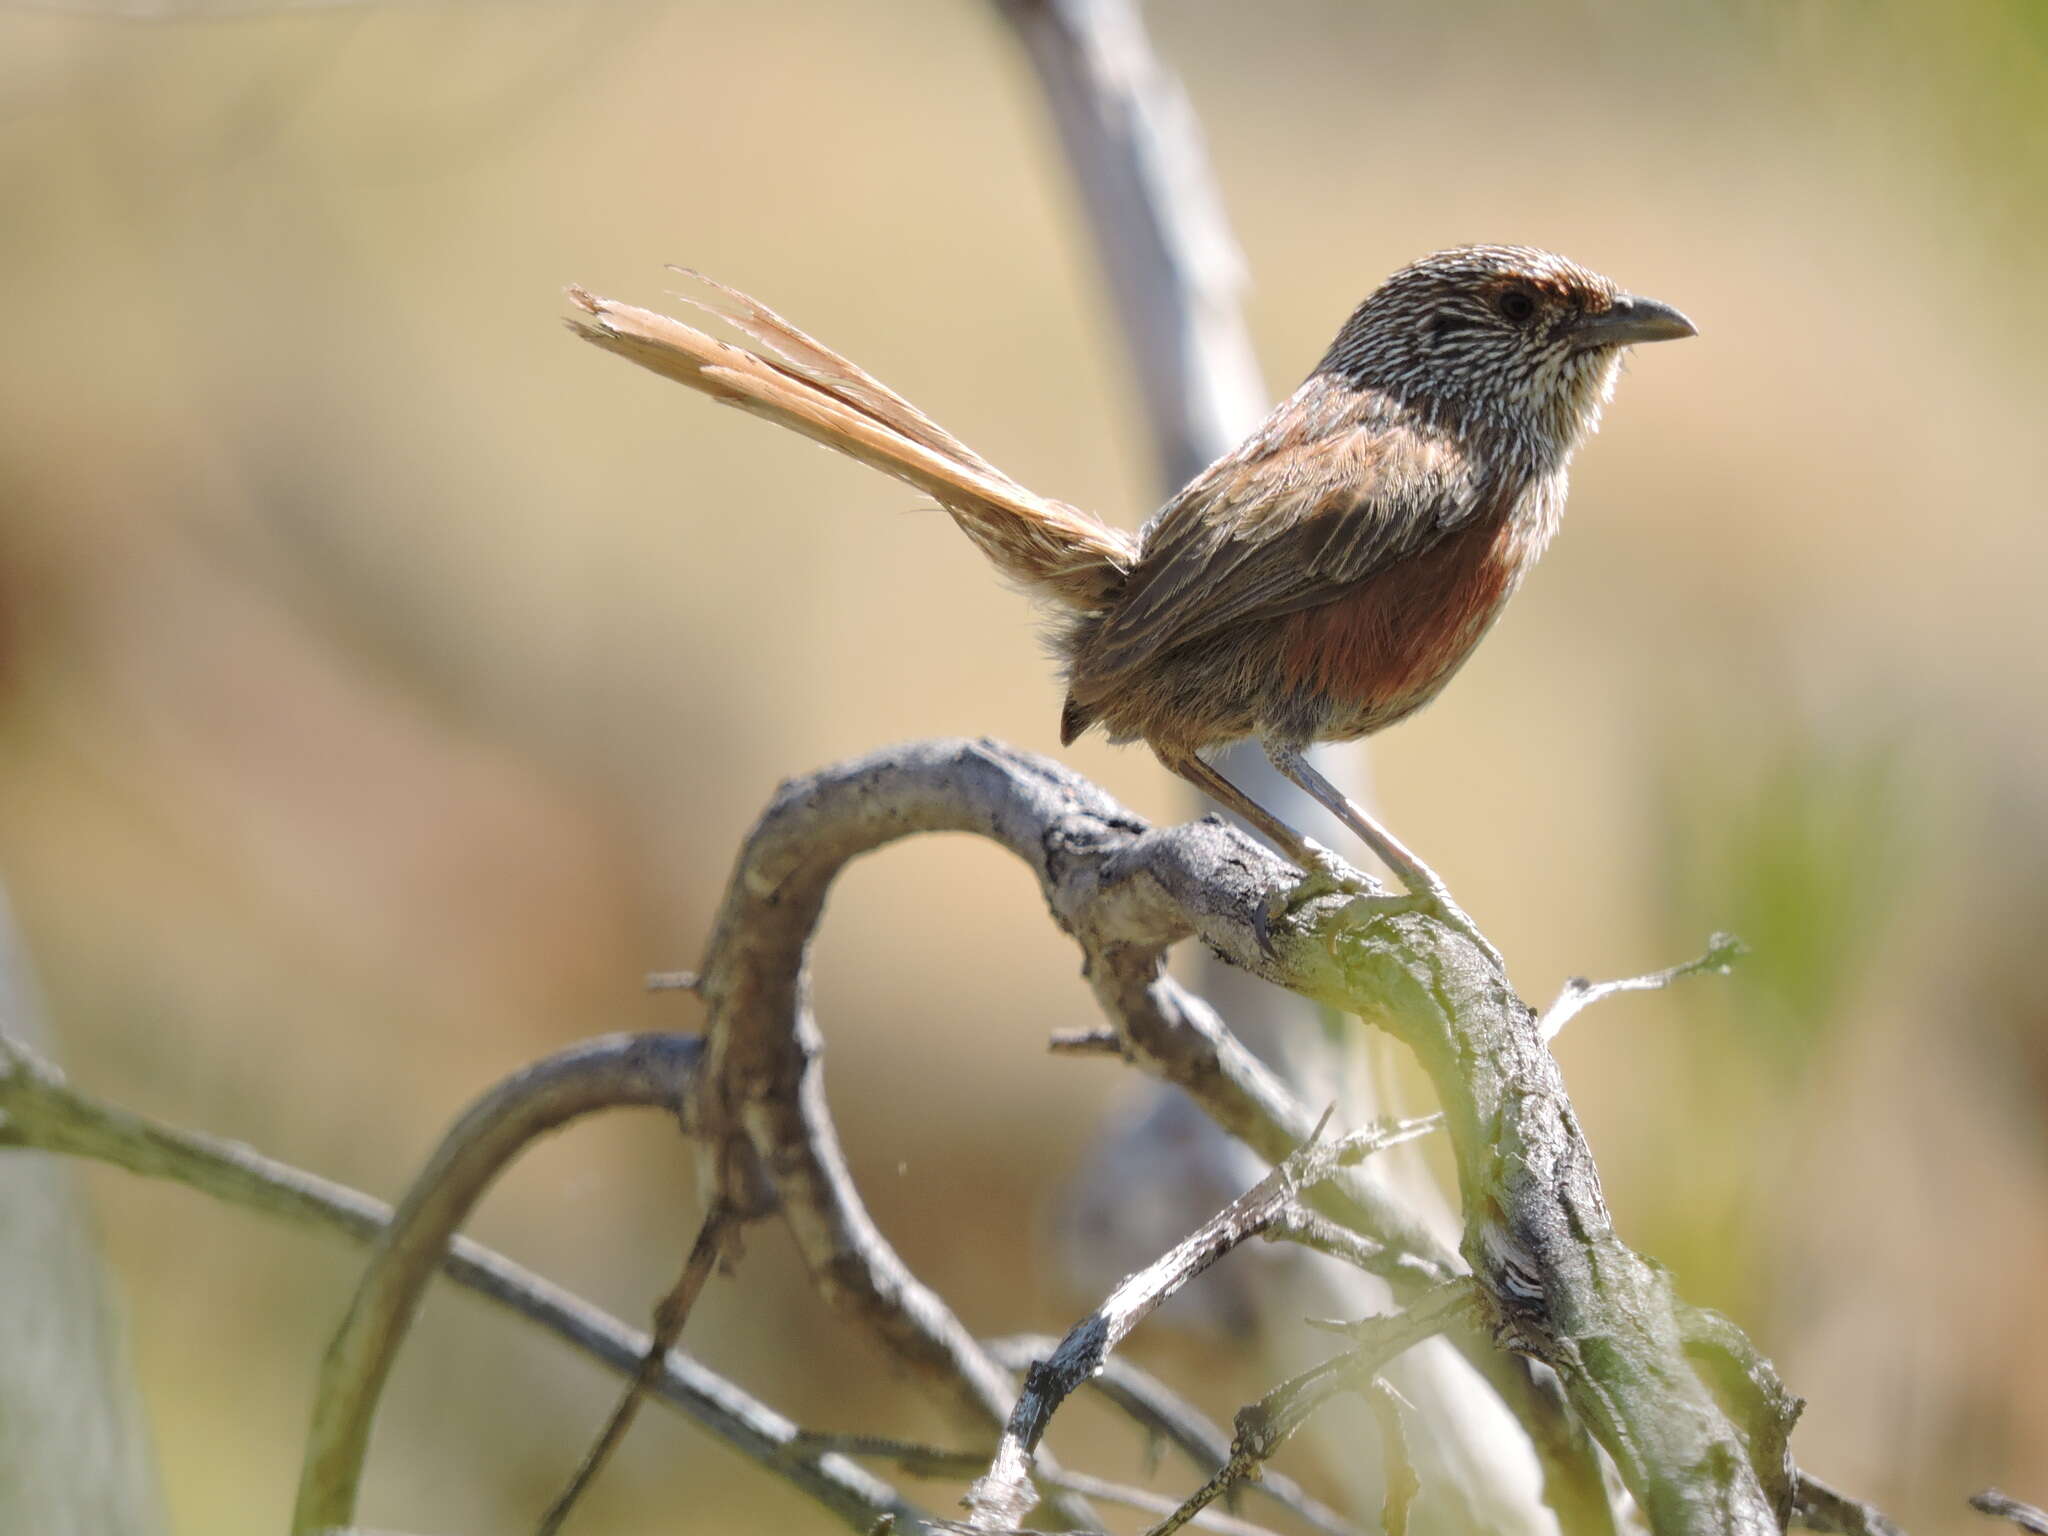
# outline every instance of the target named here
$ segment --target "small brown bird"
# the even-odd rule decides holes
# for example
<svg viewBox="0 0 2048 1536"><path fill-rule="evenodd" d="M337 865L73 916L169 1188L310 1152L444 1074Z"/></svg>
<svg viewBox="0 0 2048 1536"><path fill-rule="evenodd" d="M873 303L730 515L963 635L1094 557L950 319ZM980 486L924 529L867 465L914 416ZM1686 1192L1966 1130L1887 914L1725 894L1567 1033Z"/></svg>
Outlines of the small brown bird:
<svg viewBox="0 0 2048 1536"><path fill-rule="evenodd" d="M1471 246L1435 253L1397 272L1355 310L1309 378L1239 447L1198 475L1132 537L1080 510L1030 494L873 378L739 292L711 283L734 307L720 314L770 355L728 345L667 317L570 290L591 319L570 324L593 342L893 474L934 496L1006 575L1058 609L1052 638L1069 686L1060 728L1063 744L1098 725L1116 742L1145 741L1165 765L1256 825L1313 875L1352 888L1350 872L1224 779L1202 754L1256 736L1276 767L1355 831L1421 901L1456 915L1438 877L1305 760L1310 743L1356 739L1401 720L1433 699L1470 654L1558 528L1572 451L1597 424L1627 346L1696 334L1684 315L1551 253L1517 246Z"/></svg>

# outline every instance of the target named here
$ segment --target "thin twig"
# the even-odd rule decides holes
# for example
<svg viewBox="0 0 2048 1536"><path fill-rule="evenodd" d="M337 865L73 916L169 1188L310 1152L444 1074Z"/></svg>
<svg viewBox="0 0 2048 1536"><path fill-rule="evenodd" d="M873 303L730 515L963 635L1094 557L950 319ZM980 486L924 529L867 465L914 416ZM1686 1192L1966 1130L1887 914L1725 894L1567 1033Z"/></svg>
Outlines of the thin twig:
<svg viewBox="0 0 2048 1536"><path fill-rule="evenodd" d="M1970 1506L1982 1513L2009 1521L2031 1536L2048 1536L2048 1513L2032 1505L2017 1500L1991 1487L1969 1497Z"/></svg>
<svg viewBox="0 0 2048 1536"><path fill-rule="evenodd" d="M674 1347L711 1272L725 1254L728 1235L738 1216L723 1200L715 1201L706 1213L676 1284L655 1309L653 1326L641 1364L604 1427L563 1490L538 1523L536 1536L555 1536L577 1502L631 1426L640 1405L652 1387L670 1349Z"/></svg>
<svg viewBox="0 0 2048 1536"><path fill-rule="evenodd" d="M1124 1280L1098 1308L1071 1329L1051 1355L1031 1368L988 1471L969 1493L970 1523L985 1531L1016 1525L1029 1509L1033 1460L1056 1409L1147 1315L1233 1248L1261 1232L1294 1204L1303 1190L1381 1150L1415 1138L1437 1128L1439 1116L1364 1130L1329 1144L1319 1140L1322 1122L1312 1137L1257 1184L1153 1264Z"/></svg>
<svg viewBox="0 0 2048 1536"><path fill-rule="evenodd" d="M910 1476L929 1479L961 1479L974 1477L986 1460L986 1452L953 1449L882 1435L804 1430L798 1443L809 1452L834 1452L858 1459L890 1461L898 1470Z"/></svg>
<svg viewBox="0 0 2048 1536"><path fill-rule="evenodd" d="M1105 1398L1145 1430L1149 1438L1171 1443L1207 1476L1229 1460L1231 1435L1145 1370L1118 1356L1108 1357L1085 1385ZM1363 1536L1357 1525L1307 1493L1294 1479L1269 1469L1251 1486L1254 1493L1275 1503L1326 1536ZM992 1355L1010 1369L1024 1373L1058 1347L1060 1340L1050 1335L1017 1335L983 1342Z"/></svg>
<svg viewBox="0 0 2048 1536"><path fill-rule="evenodd" d="M1285 1382L1236 1415L1237 1432L1229 1461L1165 1520L1148 1531L1146 1536L1170 1536L1239 1482L1256 1475L1258 1469L1318 1409L1341 1390L1366 1391L1386 1365L1410 1347L1441 1332L1481 1302L1481 1293L1470 1280L1449 1282L1405 1310L1357 1325L1357 1347Z"/></svg>
<svg viewBox="0 0 2048 1536"><path fill-rule="evenodd" d="M1538 1037L1546 1043L1556 1037L1570 1020L1586 1007L1619 993L1663 989L1684 978L1703 973L1728 974L1734 962L1748 951L1740 937L1719 931L1710 937L1706 952L1694 959L1662 970L1633 977L1594 982L1582 977L1570 977L1538 1021Z"/></svg>
<svg viewBox="0 0 2048 1536"><path fill-rule="evenodd" d="M1745 1438L1749 1459L1767 1496L1781 1516L1799 1507L1800 1479L1790 1451L1790 1435L1806 1404L1786 1388L1776 1369L1739 1327L1715 1310L1680 1303L1675 1310L1685 1355Z"/></svg>

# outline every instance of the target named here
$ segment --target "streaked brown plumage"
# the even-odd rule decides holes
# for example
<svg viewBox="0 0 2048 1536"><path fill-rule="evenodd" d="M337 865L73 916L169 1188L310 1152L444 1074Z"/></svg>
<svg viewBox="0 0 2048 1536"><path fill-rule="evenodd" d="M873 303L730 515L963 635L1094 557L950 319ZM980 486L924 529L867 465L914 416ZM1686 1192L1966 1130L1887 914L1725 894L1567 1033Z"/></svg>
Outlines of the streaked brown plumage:
<svg viewBox="0 0 2048 1536"><path fill-rule="evenodd" d="M1596 425L1627 345L1694 334L1685 317L1549 252L1477 245L1433 254L1395 274L1354 312L1312 375L1238 448L1197 476L1133 537L1075 508L1033 496L864 372L739 292L712 284L734 307L721 314L769 355L730 346L665 317L571 290L591 319L570 322L594 343L845 452L930 493L1006 575L1061 609L1052 634L1068 680L1062 741L1099 725L1116 741L1146 741L1165 764L1250 819L1309 869L1328 872L1320 852L1221 777L1200 753L1257 736L1277 766L1359 833L1419 897L1449 906L1435 875L1304 761L1307 745L1377 732L1428 703L1464 662L1558 528L1573 449Z"/></svg>

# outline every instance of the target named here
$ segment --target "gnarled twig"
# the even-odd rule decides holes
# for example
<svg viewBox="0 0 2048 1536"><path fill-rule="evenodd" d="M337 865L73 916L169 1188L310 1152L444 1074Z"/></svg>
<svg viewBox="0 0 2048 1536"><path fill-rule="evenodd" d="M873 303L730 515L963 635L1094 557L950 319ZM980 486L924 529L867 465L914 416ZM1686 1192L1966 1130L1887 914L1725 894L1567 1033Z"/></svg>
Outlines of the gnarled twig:
<svg viewBox="0 0 2048 1536"><path fill-rule="evenodd" d="M1153 1376L1125 1360L1113 1356L1105 1359L1085 1385L1102 1395L1152 1435L1177 1447L1208 1476L1228 1462L1231 1436ZM1268 1468L1251 1489L1279 1505L1325 1536L1360 1536L1359 1527L1305 1492L1293 1479ZM984 1347L1004 1366L1022 1373L1050 1355L1062 1341L1051 1336L1026 1334L984 1341ZM981 1472L987 1466L985 1457L973 1470Z"/></svg>
<svg viewBox="0 0 2048 1536"><path fill-rule="evenodd" d="M1326 1145L1315 1135L1246 1193L1153 1264L1126 1279L1096 1310L1074 1327L1051 1354L1032 1365L989 1471L969 1496L973 1525L986 1531L1016 1525L1030 1508L1029 1485L1033 1457L1055 1410L1082 1383L1097 1373L1103 1361L1142 1319L1236 1245L1267 1230L1293 1208L1302 1193L1343 1167L1435 1128L1435 1118L1364 1131Z"/></svg>
<svg viewBox="0 0 2048 1536"><path fill-rule="evenodd" d="M1730 933L1716 933L1710 937L1707 950L1695 959L1651 973L1593 983L1585 977L1570 977L1538 1020L1538 1034L1544 1042L1552 1041L1581 1010L1610 996L1625 992L1663 989L1684 978L1703 973L1726 974L1735 960L1747 950L1742 941Z"/></svg>

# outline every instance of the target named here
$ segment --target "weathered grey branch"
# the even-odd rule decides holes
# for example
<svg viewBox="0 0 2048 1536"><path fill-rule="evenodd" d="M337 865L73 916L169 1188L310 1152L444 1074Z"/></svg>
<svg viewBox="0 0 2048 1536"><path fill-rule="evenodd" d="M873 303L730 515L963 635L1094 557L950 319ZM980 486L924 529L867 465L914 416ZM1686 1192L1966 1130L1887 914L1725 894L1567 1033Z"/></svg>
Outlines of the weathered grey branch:
<svg viewBox="0 0 2048 1536"><path fill-rule="evenodd" d="M368 1244L376 1241L392 1218L391 1207L367 1195L260 1155L245 1146L163 1125L96 1100L70 1087L50 1065L14 1043L0 1038L0 1144L99 1160L143 1177L168 1179L236 1207ZM930 1523L928 1516L848 1458L809 1450L799 1427L680 1351L671 1350L652 1388L657 1396L772 1474L789 1482L855 1531L865 1533L886 1516L911 1531ZM647 1352L647 1336L471 1239L457 1236L441 1262L448 1279L543 1329L623 1377L636 1374ZM696 1059L702 1043L692 1036L654 1035L600 1039L577 1049L635 1055L651 1050L675 1053L679 1070Z"/></svg>
<svg viewBox="0 0 2048 1536"><path fill-rule="evenodd" d="M1446 1111L1464 1207L1463 1253L1488 1296L1487 1324L1501 1344L1550 1365L1660 1536L1778 1532L1790 1507L1782 1468L1753 1466L1746 1439L1692 1365L1669 1281L1630 1252L1612 1229L1588 1151L1532 1013L1469 938L1419 912L1390 915L1343 897L1321 898L1287 915L1262 943L1262 916L1297 880L1279 858L1215 822L1152 831L1059 766L984 743L920 743L785 784L742 851L703 976L713 1020L703 1123L757 1153L772 1175L822 1287L898 1351L985 1411L1001 1399L998 1371L939 1302L904 1272L853 1199L823 1108L815 1026L805 1006L804 952L831 880L849 858L915 831L964 830L990 837L1019 855L1039 878L1055 918L1082 943L1088 976L1137 1060L1163 1067L1231 1126L1265 1136L1299 1109L1208 1012L1165 982L1160 957L1188 935L1268 979L1385 1028L1418 1054Z"/></svg>
<svg viewBox="0 0 2048 1536"><path fill-rule="evenodd" d="M985 778L970 771L951 793L930 773L915 775L919 794L889 793L898 776L885 770L881 777L847 785L851 793L819 801L806 782L784 786L744 844L716 922L698 990L707 1008L706 1049L697 1105L707 1200L741 1200L735 1189L763 1169L822 1298L893 1357L968 1431L997 1432L1007 1419L1016 1388L940 1297L915 1277L873 1223L851 1180L824 1097L820 1035L808 1004L807 952L830 883L849 859L910 832L945 829L980 801L971 829L986 831ZM1084 1500L1055 1491L1051 1501L1068 1524L1096 1525ZM1050 1478L1060 1470L1049 1458L1042 1468ZM929 748L911 748L920 763Z"/></svg>
<svg viewBox="0 0 2048 1536"><path fill-rule="evenodd" d="M1267 1230L1294 1207L1301 1194L1341 1168L1435 1128L1435 1118L1364 1131L1329 1144L1313 1133L1308 1144L1288 1156L1259 1183L1150 1266L1126 1279L1095 1311L1074 1326L1051 1354L1032 1365L989 1470L970 1493L971 1525L991 1531L1017 1525L1032 1505L1029 1492L1033 1458L1055 1411L1077 1387L1096 1374L1105 1359L1142 1319L1236 1245Z"/></svg>
<svg viewBox="0 0 2048 1536"><path fill-rule="evenodd" d="M1208 1003L1165 974L1160 958L1174 940L1157 927L1128 926L1126 909L1097 909L1089 902L1076 902L1069 911L1054 910L1089 955L1083 970L1102 1008L1113 1022L1127 1058L1153 1076L1189 1092L1215 1122L1271 1165L1282 1161L1313 1129L1313 1114L1225 1025ZM1372 1269L1401 1295L1413 1295L1457 1273L1458 1262L1415 1213L1365 1179L1338 1179L1314 1191L1309 1198L1318 1209L1372 1237L1381 1249ZM1278 879L1287 866L1260 850L1266 866Z"/></svg>
<svg viewBox="0 0 2048 1536"><path fill-rule="evenodd" d="M1009 1415L1015 1387L938 1297L917 1281L874 1227L848 1177L823 1095L819 1033L807 1005L806 953L830 883L851 858L914 832L964 829L992 837L1031 863L1052 899L1055 917L1084 943L1091 980L1137 1062L1189 1090L1217 1121L1276 1164L1313 1129L1310 1117L1208 1009L1165 976L1160 956L1181 933L1126 903L1096 902L1096 857L1146 830L1098 790L1058 767L986 744L925 743L784 786L742 848L700 976L708 1017L700 1134L711 1150L703 1165L717 1190L731 1165L765 1168L822 1295L909 1369L965 1425L1000 1430ZM1437 1279L1454 1272L1455 1259L1368 1190L1341 1185L1324 1198L1386 1244L1383 1273ZM1271 887L1286 867L1239 835L1205 823L1195 834L1224 840L1240 892L1249 892L1254 866ZM1401 1249L1403 1237L1426 1246L1427 1257Z"/></svg>
<svg viewBox="0 0 2048 1536"><path fill-rule="evenodd" d="M690 1130L698 1055L657 1036L571 1048L521 1071L481 1097L448 1133L381 1234L342 1325L323 1360L294 1517L296 1536L351 1526L375 1408L396 1353L458 1227L494 1179L535 1139L583 1115L608 1109L637 1106L667 1108Z"/></svg>

